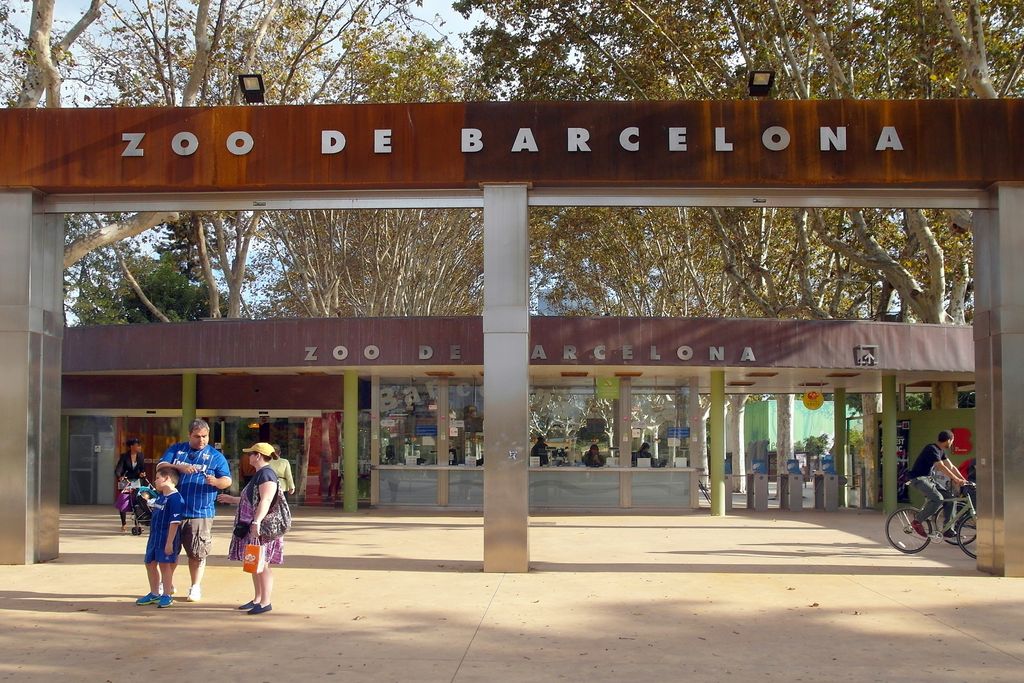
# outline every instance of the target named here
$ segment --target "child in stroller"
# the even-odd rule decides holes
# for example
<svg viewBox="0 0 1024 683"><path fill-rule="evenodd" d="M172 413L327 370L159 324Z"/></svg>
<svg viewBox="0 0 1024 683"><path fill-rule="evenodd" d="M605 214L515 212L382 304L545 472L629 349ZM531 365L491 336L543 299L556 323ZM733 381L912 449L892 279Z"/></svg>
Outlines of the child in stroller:
<svg viewBox="0 0 1024 683"><path fill-rule="evenodd" d="M147 483L143 483L137 488L131 489L131 496L133 523L131 530L131 534L137 536L142 534L142 527L150 525L152 518L152 511L150 506L159 493Z"/></svg>

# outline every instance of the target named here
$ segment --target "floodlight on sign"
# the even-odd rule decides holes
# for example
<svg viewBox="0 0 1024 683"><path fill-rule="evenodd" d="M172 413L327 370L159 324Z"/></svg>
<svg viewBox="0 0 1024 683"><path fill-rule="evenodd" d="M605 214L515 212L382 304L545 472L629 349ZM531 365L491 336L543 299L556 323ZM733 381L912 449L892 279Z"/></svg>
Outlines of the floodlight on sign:
<svg viewBox="0 0 1024 683"><path fill-rule="evenodd" d="M751 97L763 97L769 95L774 84L775 72L772 70L756 70L750 72L748 78L748 92Z"/></svg>
<svg viewBox="0 0 1024 683"><path fill-rule="evenodd" d="M261 74L242 74L238 76L239 85L245 102L249 104L264 103L265 99L264 97L265 91L263 78Z"/></svg>

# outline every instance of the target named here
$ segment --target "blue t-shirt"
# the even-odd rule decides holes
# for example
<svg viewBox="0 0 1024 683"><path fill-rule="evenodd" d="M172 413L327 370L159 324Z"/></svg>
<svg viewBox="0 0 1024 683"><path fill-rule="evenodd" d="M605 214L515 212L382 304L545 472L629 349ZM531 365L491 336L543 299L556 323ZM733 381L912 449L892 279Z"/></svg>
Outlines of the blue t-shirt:
<svg viewBox="0 0 1024 683"><path fill-rule="evenodd" d="M170 526L174 522L182 522L185 516L185 503L180 493L176 491L168 495L161 495L152 503L152 514L149 539L147 545L147 550L153 550L162 555Z"/></svg>
<svg viewBox="0 0 1024 683"><path fill-rule="evenodd" d="M279 479L276 473L269 466L265 466L258 469L246 486L248 495L255 506L258 505L260 497L259 488L261 484L270 481L277 483L280 487ZM275 489L275 497L277 492Z"/></svg>
<svg viewBox="0 0 1024 683"><path fill-rule="evenodd" d="M185 503L185 518L211 518L215 516L215 500L220 490L206 483L206 476L210 474L216 477L230 476L230 470L225 456L209 444L200 450L192 450L188 441L171 445L162 456L161 461L176 464L187 464L197 467L197 472L190 474L180 473L178 489Z"/></svg>

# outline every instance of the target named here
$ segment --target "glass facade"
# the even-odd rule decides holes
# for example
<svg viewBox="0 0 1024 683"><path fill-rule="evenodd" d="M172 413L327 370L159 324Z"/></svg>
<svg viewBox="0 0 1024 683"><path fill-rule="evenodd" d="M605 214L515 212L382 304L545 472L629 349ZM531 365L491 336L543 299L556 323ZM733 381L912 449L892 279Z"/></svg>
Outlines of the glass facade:
<svg viewBox="0 0 1024 683"><path fill-rule="evenodd" d="M632 455L631 459L633 466L656 467L688 467L690 449L688 421L689 391L686 386L676 387L633 387L631 393ZM642 456L639 452L645 442L649 447Z"/></svg>
<svg viewBox="0 0 1024 683"><path fill-rule="evenodd" d="M532 440L538 436L543 436L547 445L547 463L543 463L542 454L530 456L541 459L530 462L532 466L583 466L585 453L595 444L607 466L609 457L613 457L616 450L614 428L618 401L597 397L594 385L567 386L551 384L547 385L536 385L531 389L529 422Z"/></svg>
<svg viewBox="0 0 1024 683"><path fill-rule="evenodd" d="M615 508L620 506L620 477L618 471L588 468L584 469L562 471L554 467L530 471L529 492L531 506L549 508Z"/></svg>
<svg viewBox="0 0 1024 683"><path fill-rule="evenodd" d="M138 438L141 444L148 474L152 476L156 463L169 445L177 441L180 424L180 418L152 417L125 417L68 415L67 491L66 500L69 504L97 504L112 503L116 492L114 472L119 455L127 450L127 439Z"/></svg>
<svg viewBox="0 0 1024 683"><path fill-rule="evenodd" d="M696 507L695 474L689 465L688 392L686 387L605 383L572 378L535 383L529 395L530 436L544 435L545 448L532 448L529 465L529 502L532 507L557 509L678 508ZM485 399L480 378L459 377L421 378L375 378L378 425L374 428L371 410L360 410L358 441L359 496L383 506L442 507L477 509L483 508ZM271 442L291 465L299 503L335 505L342 500L344 421L341 411L323 411L317 417L223 414L205 418L211 425L211 442L227 456L237 492L253 473L240 451L256 441ZM179 439L179 417L127 417L69 416L68 502L84 504L113 502L113 468L127 438L140 438L150 471L167 447ZM381 461L375 468L370 459L374 450ZM371 447L372 432L380 439L375 449Z"/></svg>
<svg viewBox="0 0 1024 683"><path fill-rule="evenodd" d="M483 508L483 469L467 469L448 471L448 505L452 507L460 507Z"/></svg>
<svg viewBox="0 0 1024 683"><path fill-rule="evenodd" d="M388 505L433 506L438 505L438 470L431 468L393 468L380 470L381 504Z"/></svg>
<svg viewBox="0 0 1024 683"><path fill-rule="evenodd" d="M448 465L483 465L483 416L484 402L482 381L470 379L451 379L449 383L448 394L449 416L449 441L450 447Z"/></svg>
<svg viewBox="0 0 1024 683"><path fill-rule="evenodd" d="M673 470L664 472L642 471L636 471L631 474L631 507L680 508L696 507L696 498L692 498L691 471Z"/></svg>
<svg viewBox="0 0 1024 683"><path fill-rule="evenodd" d="M298 475L301 466L307 462L305 445L307 429L306 421L301 418L274 418L251 416L252 417L220 417L211 420L211 443L225 455L231 468L233 483L232 490L240 490L255 472L242 452L246 448L257 442L265 442L274 445L278 450L281 457L289 462L298 488Z"/></svg>
<svg viewBox="0 0 1024 683"><path fill-rule="evenodd" d="M417 379L381 379L379 402L380 410L380 456L382 465L403 465L410 466L438 464L437 444L438 440L438 381Z"/></svg>

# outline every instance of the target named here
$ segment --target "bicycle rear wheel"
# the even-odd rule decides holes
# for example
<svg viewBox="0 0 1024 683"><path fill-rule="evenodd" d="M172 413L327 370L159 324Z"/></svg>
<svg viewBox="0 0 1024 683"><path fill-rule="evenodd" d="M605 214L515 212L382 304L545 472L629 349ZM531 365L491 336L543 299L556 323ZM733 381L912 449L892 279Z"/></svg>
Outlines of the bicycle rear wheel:
<svg viewBox="0 0 1024 683"><path fill-rule="evenodd" d="M930 544L930 538L921 536L913 529L912 523L920 509L907 507L898 509L888 516L886 521L885 530L887 539L891 546L903 553L912 554L920 552Z"/></svg>
<svg viewBox="0 0 1024 683"><path fill-rule="evenodd" d="M972 558L976 558L976 540L977 536L976 517L971 515L967 515L958 520L955 530L958 544L965 554Z"/></svg>

